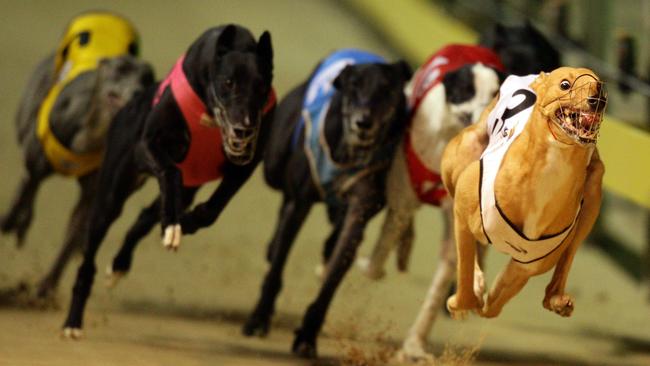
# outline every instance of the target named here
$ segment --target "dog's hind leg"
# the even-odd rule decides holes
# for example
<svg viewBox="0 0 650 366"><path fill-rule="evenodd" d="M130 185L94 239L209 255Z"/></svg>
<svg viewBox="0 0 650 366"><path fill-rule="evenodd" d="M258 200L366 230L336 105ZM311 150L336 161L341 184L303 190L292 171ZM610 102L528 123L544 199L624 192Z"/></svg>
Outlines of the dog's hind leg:
<svg viewBox="0 0 650 366"><path fill-rule="evenodd" d="M291 200L285 197L279 215L279 220L271 244L275 249L272 256L271 265L265 277L261 290L261 295L254 310L248 319L242 330L243 334L248 336L257 335L263 336L268 333L270 320L274 312L275 301L282 287L282 273L288 256L296 236L306 217L310 210L312 203L299 200Z"/></svg>
<svg viewBox="0 0 650 366"><path fill-rule="evenodd" d="M402 145L396 149L395 156L388 174L386 185L387 213L378 239L369 258L360 258L357 263L367 277L374 279L378 279L383 277L385 273L384 267L389 254L395 247L399 245L398 262L398 269L405 269L412 242L412 235L413 216L420 204L419 200L411 184Z"/></svg>
<svg viewBox="0 0 650 366"><path fill-rule="evenodd" d="M24 242L25 235L32 221L34 203L37 191L42 181L52 173L52 170L41 150L39 145L40 156L28 157L26 162L27 168L16 193L10 208L4 216L0 217L0 232L6 234L14 232L17 238L17 246L21 247ZM39 155L36 153L27 153L31 155Z"/></svg>
<svg viewBox="0 0 650 366"><path fill-rule="evenodd" d="M522 289L532 274L521 264L511 259L506 266L498 276L489 292L487 301L481 311L479 311L479 315L489 318L495 317L499 315L504 305Z"/></svg>
<svg viewBox="0 0 650 366"><path fill-rule="evenodd" d="M412 226L413 214L412 210L397 210L389 207L386 216L380 235L371 255L369 258L362 258L358 260L358 264L365 275L372 279L381 279L385 274L384 266L387 259L393 248L401 241L408 235L409 226Z"/></svg>
<svg viewBox="0 0 650 366"><path fill-rule="evenodd" d="M150 205L141 211L136 221L131 227L127 233L120 249L114 258L111 265L107 268L107 287L114 287L123 276L130 270L132 262L134 250L138 244L151 230L160 220L160 197L158 196ZM191 205L198 188L184 188L182 195L182 205L184 210Z"/></svg>
<svg viewBox="0 0 650 366"><path fill-rule="evenodd" d="M432 361L433 357L425 351L425 346L427 337L435 321L437 315L441 308L444 304L445 298L450 288L456 269L456 251L453 240L453 214L450 208L444 209L444 226L445 230L440 252L440 259L427 294L414 323L409 330L398 357L404 362L426 360Z"/></svg>
<svg viewBox="0 0 650 366"><path fill-rule="evenodd" d="M85 237L90 210L95 193L97 174L93 173L82 177L78 180L80 188L80 196L70 217L63 245L49 272L40 282L38 286L37 295L40 298L46 298L54 294L59 282L62 273L70 259L75 252L82 252L83 238Z"/></svg>
<svg viewBox="0 0 650 366"><path fill-rule="evenodd" d="M398 243L398 247L396 253L396 264L398 271L402 272L406 272L408 269L413 243L415 237L414 220L412 219L407 226L406 230L402 234L400 238Z"/></svg>

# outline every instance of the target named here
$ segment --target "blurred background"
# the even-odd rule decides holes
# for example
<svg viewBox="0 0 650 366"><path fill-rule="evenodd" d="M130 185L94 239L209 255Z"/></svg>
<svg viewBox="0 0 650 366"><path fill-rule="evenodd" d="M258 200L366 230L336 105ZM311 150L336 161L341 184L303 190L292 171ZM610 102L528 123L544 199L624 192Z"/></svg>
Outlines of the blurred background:
<svg viewBox="0 0 650 366"><path fill-rule="evenodd" d="M442 316L430 334L430 348L437 355L445 354L440 364L517 365L650 365L650 256L648 212L650 202L650 0L604 1L447 0L441 1L409 0L309 0L115 1L1 1L0 24L0 121L0 213L8 208L23 170L22 153L16 141L13 120L22 91L34 66L55 48L69 18L88 9L109 9L128 17L140 31L142 58L151 62L161 79L181 53L208 27L233 22L246 26L257 36L266 29L272 33L275 56L274 84L280 97L306 77L321 57L340 47L359 47L393 59L404 58L415 67L445 43L476 43L478 34L498 20L506 24L522 24L527 18L561 50L564 64L591 67L608 82L610 101L599 147L606 166L606 199L599 224L588 243L580 249L569 278L569 291L576 297L576 309L571 319L560 318L540 306L550 273L534 278L496 320L473 317L461 323ZM321 284L313 273L329 228L322 205L315 208L301 231L289 259L272 331L267 339L248 339L240 336L240 327L255 303L266 267L265 249L274 227L281 197L265 185L259 168L212 227L185 239L178 254L163 251L157 229L143 241L136 253L132 272L112 291L103 287L103 271L115 253L129 224L156 193L157 187L152 181L130 199L121 218L112 227L97 256L98 273L86 316L86 340L66 343L57 337L67 307L78 258L67 268L57 296L59 307L44 311L33 307L13 290L22 283L27 289L46 272L63 239L65 225L78 193L75 181L52 176L39 191L33 222L22 250L16 249L14 238L0 235L0 365L311 365L292 357L289 351L294 331ZM363 352L367 364L382 364L376 355L399 346L420 305L436 266L441 232L440 211L426 206L417 213L414 253L408 274L398 274L390 262L387 278L373 283L352 269L336 295L318 346L322 364L356 364L351 355ZM377 238L382 213L368 226L360 253L368 253ZM502 254L489 252L486 274L491 281L506 259ZM217 185L204 186L196 202L206 198Z"/></svg>

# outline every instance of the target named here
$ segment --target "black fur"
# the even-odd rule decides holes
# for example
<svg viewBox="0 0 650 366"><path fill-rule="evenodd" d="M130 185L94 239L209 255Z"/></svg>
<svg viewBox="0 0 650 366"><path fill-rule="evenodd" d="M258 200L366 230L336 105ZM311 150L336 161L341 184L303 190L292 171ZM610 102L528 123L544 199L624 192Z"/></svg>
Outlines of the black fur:
<svg viewBox="0 0 650 366"><path fill-rule="evenodd" d="M556 48L536 29L528 21L522 26L505 26L498 23L491 29L483 33L480 40L480 45L493 49L499 56L506 70L509 74L520 75L525 75L537 73L542 71L549 72L561 66L560 63L560 54Z"/></svg>
<svg viewBox="0 0 650 366"><path fill-rule="evenodd" d="M108 146L98 182L97 197L91 212L83 262L79 268L68 315L64 328L81 329L84 308L91 289L96 268L94 261L97 250L112 222L118 217L127 198L143 184L143 175L155 175L160 187L160 196L141 213L137 221L128 233L123 247L114 262L114 270L126 271L130 266L132 251L139 240L160 220L163 227L180 223L185 234L194 232L213 223L229 201L249 177L262 157L262 153L273 116L273 110L262 116L262 110L271 89L272 77L272 49L270 35L266 32L256 41L247 29L233 24L209 29L191 45L186 54L183 69L191 86L205 104L209 113L220 113L210 117L223 120L224 128L259 126L258 148L249 161L233 161L228 159L222 168L223 180L207 201L186 212L198 187L184 187L180 171L175 164L183 159L189 145L187 126L169 88L164 89L158 104L151 106L158 85L150 88L118 113L108 135Z"/></svg>
<svg viewBox="0 0 650 366"><path fill-rule="evenodd" d="M274 310L276 298L282 286L282 271L294 240L312 205L322 200L311 174L307 157L303 148L304 132L295 150L291 143L293 133L298 123L308 82L292 90L279 104L265 155L264 170L266 180L270 186L283 192L283 201L280 209L276 231L268 246L267 258L271 265L261 289L261 297L243 329L245 335L266 335ZM376 149L398 141L406 124L405 98L402 91L411 74L410 68L402 61L389 65L372 64L347 66L334 81L336 91L325 119L324 133L334 160L341 164L352 163L364 166L363 158L373 152L351 149L345 141L345 124L352 121L343 115L342 105L347 102L355 108L370 108L369 118L353 122L364 128L379 127L372 149ZM333 229L325 245L324 256L328 269L320 292L305 314L302 326L297 330L292 350L303 357L316 357L316 339L335 291L352 263L366 224L384 205L385 176L388 164L358 180L344 195L340 205L328 203L328 214Z"/></svg>

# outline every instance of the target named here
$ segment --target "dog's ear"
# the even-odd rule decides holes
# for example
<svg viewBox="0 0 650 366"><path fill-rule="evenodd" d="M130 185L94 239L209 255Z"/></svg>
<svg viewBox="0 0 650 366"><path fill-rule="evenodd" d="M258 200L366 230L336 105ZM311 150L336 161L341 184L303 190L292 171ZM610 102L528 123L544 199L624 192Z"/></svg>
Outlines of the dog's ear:
<svg viewBox="0 0 650 366"><path fill-rule="evenodd" d="M524 29L530 34L536 34L537 32L536 28L533 26L530 20L531 19L526 18L524 25Z"/></svg>
<svg viewBox="0 0 650 366"><path fill-rule="evenodd" d="M257 46L256 52L258 65L263 76L270 84L272 82L273 72L273 51L271 37L270 33L266 30L260 37Z"/></svg>
<svg viewBox="0 0 650 366"><path fill-rule="evenodd" d="M353 69L351 65L346 65L336 78L335 78L333 82L333 86L338 90L340 91L341 90L352 73Z"/></svg>
<svg viewBox="0 0 650 366"><path fill-rule="evenodd" d="M223 29L219 35L217 40L216 49L216 56L220 57L222 56L233 48L234 40L236 33L237 29L234 25L230 24Z"/></svg>
<svg viewBox="0 0 650 366"><path fill-rule="evenodd" d="M507 43L508 30L506 26L499 22L494 25L494 35L492 39L492 44L488 46L494 50L497 51L504 47L506 41Z"/></svg>
<svg viewBox="0 0 650 366"><path fill-rule="evenodd" d="M412 69L409 64L405 61L404 60L400 60L392 64L392 65L399 73L403 80L407 81L411 79L412 75Z"/></svg>

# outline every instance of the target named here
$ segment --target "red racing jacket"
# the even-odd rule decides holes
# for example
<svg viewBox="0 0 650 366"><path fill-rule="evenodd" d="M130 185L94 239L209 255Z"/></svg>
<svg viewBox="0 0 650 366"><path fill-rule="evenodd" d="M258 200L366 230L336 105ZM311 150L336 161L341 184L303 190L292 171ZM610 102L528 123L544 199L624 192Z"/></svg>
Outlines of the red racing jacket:
<svg viewBox="0 0 650 366"><path fill-rule="evenodd" d="M190 146L182 162L176 164L181 171L183 184L186 187L195 187L211 181L220 179L223 175L222 169L227 159L223 150L223 141L220 128L210 127L205 126L200 123L202 115L208 112L204 103L192 88L187 79L182 67L185 56L184 54L178 60L168 75L160 84L153 102L153 106L157 104L166 87L169 86L175 101L181 111L188 129L190 138ZM276 103L275 91L271 89L267 102L263 109L263 114L267 113Z"/></svg>
<svg viewBox="0 0 650 366"><path fill-rule="evenodd" d="M439 84L446 73L456 70L467 64L481 63L501 71L505 70L499 58L492 50L480 46L452 44L444 47L430 57L416 72L413 78L413 84L412 93L408 101L411 118L415 115L421 103L429 91ZM442 183L440 173L429 170L417 154L413 148L409 129L406 131L404 145L406 161L411 183L421 202L439 206L447 193Z"/></svg>

